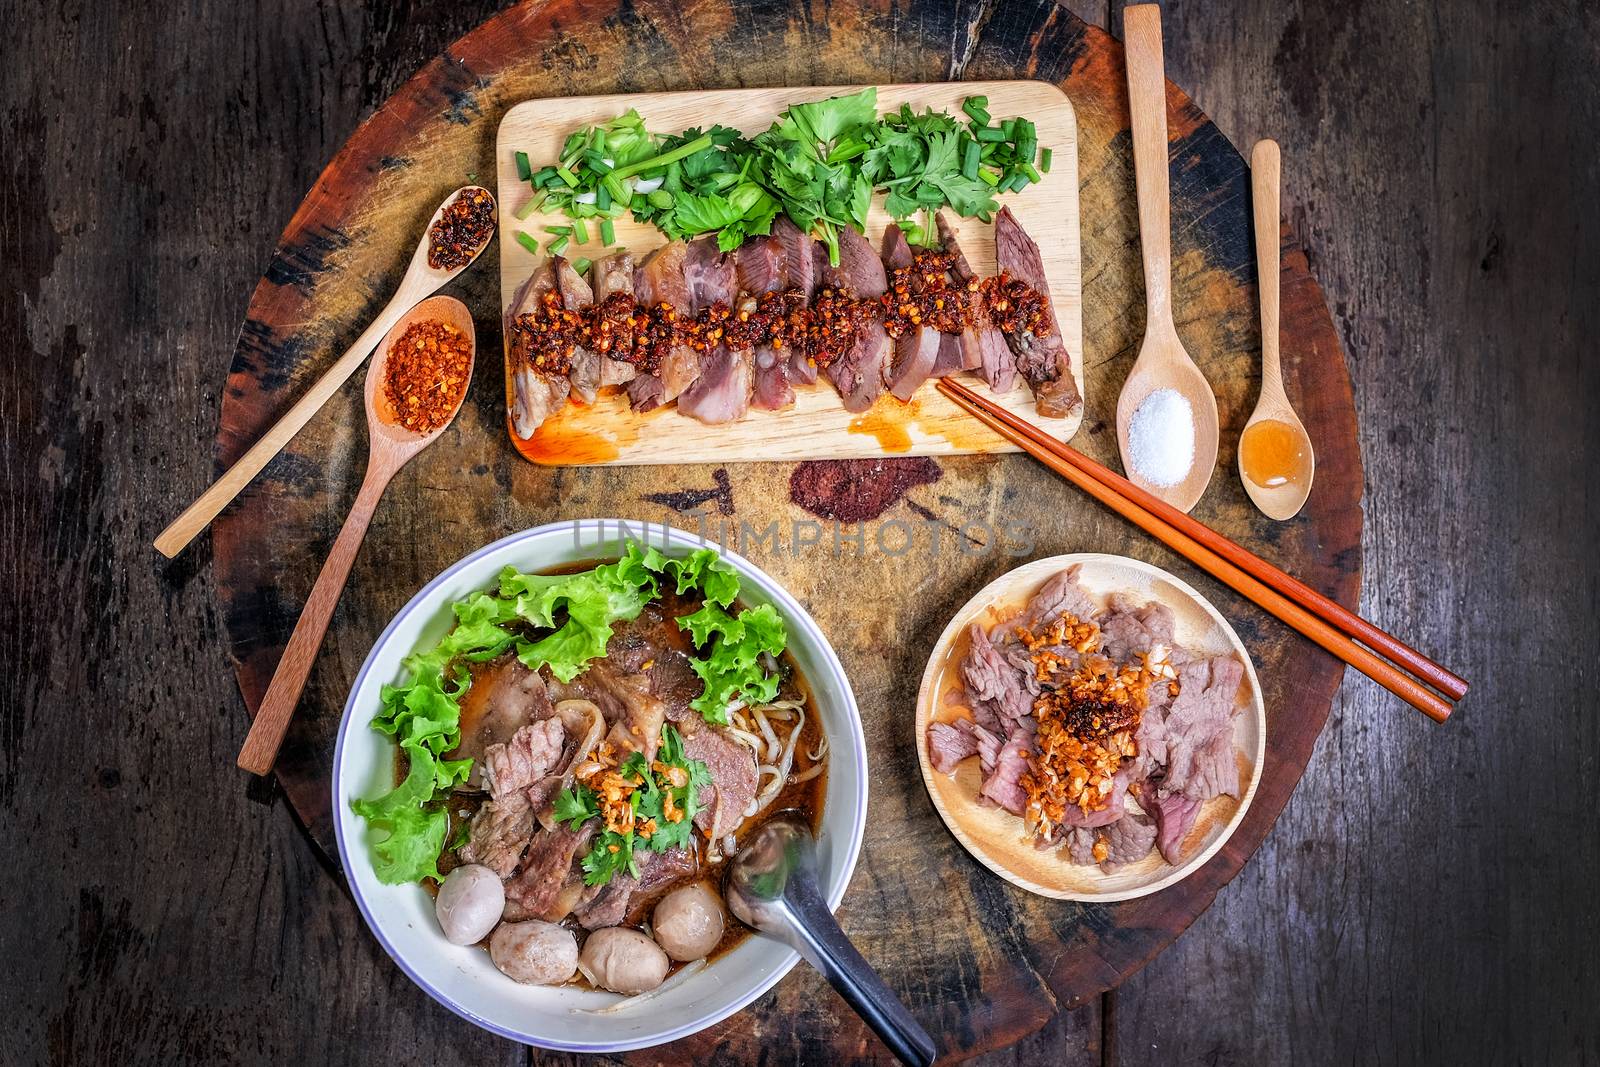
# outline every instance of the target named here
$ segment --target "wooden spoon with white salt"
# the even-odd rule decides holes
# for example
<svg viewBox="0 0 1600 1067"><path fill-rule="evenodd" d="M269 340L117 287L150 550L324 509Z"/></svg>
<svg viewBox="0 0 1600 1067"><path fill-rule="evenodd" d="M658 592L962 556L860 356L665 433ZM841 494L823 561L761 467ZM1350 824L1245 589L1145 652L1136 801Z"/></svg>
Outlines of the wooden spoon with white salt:
<svg viewBox="0 0 1600 1067"><path fill-rule="evenodd" d="M1187 513L1203 495L1214 470L1218 448L1219 421L1215 397L1207 381L1183 347L1174 327L1171 296L1170 209L1165 88L1160 11L1154 3L1125 8L1125 45L1147 307L1146 330L1140 353L1119 396L1116 425L1123 466L1131 482Z"/></svg>

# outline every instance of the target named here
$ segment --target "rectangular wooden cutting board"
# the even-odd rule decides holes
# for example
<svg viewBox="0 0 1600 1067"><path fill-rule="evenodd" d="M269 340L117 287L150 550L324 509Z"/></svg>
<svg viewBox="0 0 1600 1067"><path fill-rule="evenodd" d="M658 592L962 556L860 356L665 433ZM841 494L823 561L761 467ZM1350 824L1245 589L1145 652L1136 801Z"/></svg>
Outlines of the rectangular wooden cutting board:
<svg viewBox="0 0 1600 1067"><path fill-rule="evenodd" d="M607 391L590 406L572 400L525 442L507 427L517 451L535 462L554 465L783 460L1017 451L938 393L930 379L907 404L887 394L867 413L847 412L832 387L821 378L814 386L796 384L797 403L782 412L752 411L738 422L710 427L677 413L672 405L642 415L631 410L623 391ZM515 105L500 123L496 147L500 236L502 311L542 257L528 252L513 236L520 229L545 242L544 226L565 223L564 215L536 213L521 221L513 215L533 193L517 174L515 152L526 151L534 169L556 160L566 137L580 127L604 122L633 107L651 131L662 134L715 124L739 128L751 137L765 130L786 106L859 90L860 86L750 89L538 99ZM879 86L879 111L893 110L906 102L919 111L929 107L957 115L966 96L984 95L996 120L1022 115L1036 123L1039 146L1052 148L1052 170L1038 183L1002 198L1039 246L1050 283L1051 297L1080 391L1084 391L1076 114L1059 87L1033 80ZM975 271L994 273L993 226L946 212ZM1001 399L1006 407L1064 440L1071 439L1082 419L1038 419L1030 392L1019 377L1015 389ZM625 216L615 221L615 242L639 256L666 242L659 230ZM875 196L867 234L875 249L891 220ZM591 243L567 247L568 257L598 259L604 249L591 220ZM513 395L509 357L505 372L508 409Z"/></svg>

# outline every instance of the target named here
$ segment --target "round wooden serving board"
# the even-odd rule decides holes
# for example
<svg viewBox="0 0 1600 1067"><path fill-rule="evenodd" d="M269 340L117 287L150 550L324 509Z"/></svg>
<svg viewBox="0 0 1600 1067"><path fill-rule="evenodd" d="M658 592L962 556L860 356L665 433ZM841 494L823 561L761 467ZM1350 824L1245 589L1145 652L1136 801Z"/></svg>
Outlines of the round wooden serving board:
<svg viewBox="0 0 1600 1067"><path fill-rule="evenodd" d="M837 648L857 690L873 765L871 810L862 862L839 914L845 929L952 1056L1007 1046L1136 970L1188 926L1261 843L1302 773L1343 671L1339 664L1020 455L728 465L547 468L524 462L506 442L500 368L481 362L464 409L446 435L396 477L368 533L278 763L277 781L321 848L331 843L328 783L336 723L352 678L382 627L421 585L461 555L510 531L565 518L617 513L695 528L697 511L808 606ZM1121 44L1058 7L1036 0L977 8L844 0L827 4L554 0L510 9L468 35L411 79L351 137L296 212L249 307L224 395L216 459L228 465L329 365L385 302L428 216L448 190L493 176L495 129L508 108L531 97L732 87L1035 78L1062 86L1078 120L1086 414L1075 445L1114 465L1113 403L1143 333L1143 301ZM1097 550L1151 561L1195 585L1236 627L1259 669L1269 728L1260 789L1240 828L1205 866L1175 886L1140 900L1097 906L1037 898L993 876L945 832L923 786L910 733L921 671L947 619L988 581L1030 558ZM1176 304L1181 338L1216 388L1223 429L1218 471L1194 515L1350 607L1359 592L1362 476L1349 381L1335 331L1304 254L1287 234L1282 289L1285 380L1318 448L1318 484L1302 514L1277 525L1254 512L1233 474L1236 437L1256 398L1259 353L1246 166L1238 153L1180 90L1168 86ZM363 473L365 441L359 389L345 388L213 525L221 617L245 703L254 710ZM886 1053L816 975L800 968L748 1010L670 1049L633 1055L639 1061L752 1060L774 1047L800 1062L846 1062ZM495 351L500 285L488 257L451 288L473 310L484 349Z"/></svg>

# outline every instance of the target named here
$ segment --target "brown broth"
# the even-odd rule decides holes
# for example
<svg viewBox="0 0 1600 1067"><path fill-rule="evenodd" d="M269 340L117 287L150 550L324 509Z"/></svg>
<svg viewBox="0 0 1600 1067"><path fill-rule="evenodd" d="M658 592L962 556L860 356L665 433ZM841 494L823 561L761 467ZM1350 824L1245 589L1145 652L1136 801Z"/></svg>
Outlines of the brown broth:
<svg viewBox="0 0 1600 1067"><path fill-rule="evenodd" d="M784 679L777 700L803 700L807 718L795 747L790 775L791 779L830 759L831 749L817 761L810 757L824 738L809 685L791 654L785 650L779 661ZM746 820L734 833L740 847L768 820L779 813L799 811L807 817L814 835L820 832L829 771L825 768L806 782L788 783L761 815ZM443 804L449 818L445 842L437 863L440 874L446 875L463 864L452 847L487 797L484 793L463 788L453 792ZM649 913L660 898L675 888L704 881L716 889L718 898L728 858L710 864L704 861L707 843L699 830L693 831L701 862L696 873L654 889L648 897L635 901L630 908L630 917ZM508 652L492 660L466 665L473 682L461 700L461 726L463 735L474 728L484 712L484 698L474 699L480 677L508 666L515 654ZM665 587L653 606L672 618L698 610L701 600L679 595ZM729 914L723 937L706 959L714 961L741 944L753 933ZM546 569L543 574L576 573L609 561L589 559ZM396 749L395 763L396 785L404 781L410 767L402 750ZM586 932L570 914L561 923L581 939ZM440 884L430 879L422 883L431 896L437 896ZM668 973L669 978L685 965L673 960ZM580 974L571 984L590 987ZM683 647L692 652L685 634ZM488 938L479 944L487 949ZM638 922L622 924L637 927Z"/></svg>

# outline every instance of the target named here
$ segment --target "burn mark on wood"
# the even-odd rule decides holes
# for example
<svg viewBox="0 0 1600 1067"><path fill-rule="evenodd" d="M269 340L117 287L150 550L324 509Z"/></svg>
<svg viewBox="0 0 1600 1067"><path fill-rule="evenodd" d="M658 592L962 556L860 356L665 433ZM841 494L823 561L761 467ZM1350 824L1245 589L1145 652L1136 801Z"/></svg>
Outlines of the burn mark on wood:
<svg viewBox="0 0 1600 1067"><path fill-rule="evenodd" d="M713 471L714 487L707 489L690 489L642 494L641 499L668 507L677 512L682 513L698 511L705 503L715 501L719 513L729 517L735 513L731 480L725 467L719 467Z"/></svg>
<svg viewBox="0 0 1600 1067"><path fill-rule="evenodd" d="M351 238L339 227L315 226L293 240L279 247L266 271L266 279L274 285L292 287L307 296L311 295L320 275L329 269L329 259L351 246Z"/></svg>

